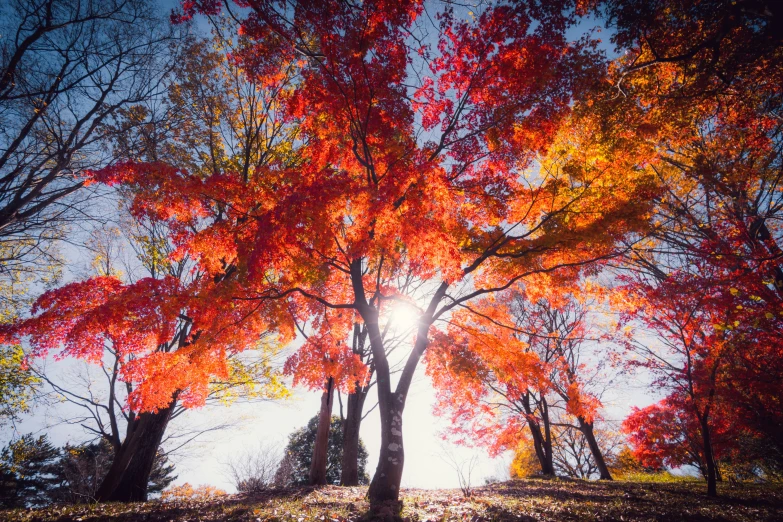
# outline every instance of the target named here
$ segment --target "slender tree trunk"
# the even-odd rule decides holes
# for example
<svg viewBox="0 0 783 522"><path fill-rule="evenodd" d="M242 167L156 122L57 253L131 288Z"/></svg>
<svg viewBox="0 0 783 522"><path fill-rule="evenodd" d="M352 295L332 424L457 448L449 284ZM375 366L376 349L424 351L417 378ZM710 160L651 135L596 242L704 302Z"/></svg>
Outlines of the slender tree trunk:
<svg viewBox="0 0 783 522"><path fill-rule="evenodd" d="M593 428L593 423L589 423L582 417L577 417L580 425L580 430L584 436L587 442L600 476L599 480L613 480L600 448L596 440Z"/></svg>
<svg viewBox="0 0 783 522"><path fill-rule="evenodd" d="M177 401L173 400L169 406L154 413L149 412L138 415L121 446L118 452L116 452L110 468L103 480L96 494L96 500L104 502L108 501L129 502L147 500L147 492L149 479L156 455Z"/></svg>
<svg viewBox="0 0 783 522"><path fill-rule="evenodd" d="M542 475L547 476L555 476L553 463L553 459L551 443L551 438L548 428L545 435L542 431L540 423L535 419L530 401L530 392L524 394L522 401L522 405L527 416L527 422L529 430L533 439L534 448L541 470ZM542 409L542 417L546 417L545 410Z"/></svg>
<svg viewBox="0 0 783 522"><path fill-rule="evenodd" d="M334 393L334 379L331 377L327 380L325 389L322 395L317 432L314 446L310 471L309 476L309 483L312 485L327 485L327 472L328 454L329 436Z"/></svg>
<svg viewBox="0 0 783 522"><path fill-rule="evenodd" d="M528 426L531 433L536 454L541 470L542 475L547 476L554 476L555 474L552 458L551 443L551 439L548 443L543 434L540 425L536 422L532 422L528 421Z"/></svg>
<svg viewBox="0 0 783 522"><path fill-rule="evenodd" d="M381 417L381 445L378 464L368 492L371 504L377 504L385 502L398 500L404 462L404 451L402 435L402 416L404 409L404 394L390 393L385 400L386 406L379 406Z"/></svg>
<svg viewBox="0 0 783 522"><path fill-rule="evenodd" d="M378 352L377 343L383 348L377 323L368 327L376 372L380 415L381 419L381 444L378 463L368 493L371 504L377 505L390 501L394 502L398 501L404 463L404 454L402 421L406 398L412 378L414 368L427 345L428 326L420 326L413 350L408 360L395 392L390 391L390 370L383 351Z"/></svg>
<svg viewBox="0 0 783 522"><path fill-rule="evenodd" d="M398 502L404 462L402 419L406 400L417 365L428 345L429 328L434 320L435 309L445 295L449 285L443 282L435 292L426 311L419 320L419 325L413 349L407 359L395 391L391 387L390 369L386 355L378 321L378 310L367 301L363 283L362 259L354 259L350 265L351 279L356 307L363 319L369 336L375 370L379 412L381 420L381 444L378 464L367 494L372 505L377 506L388 501Z"/></svg>
<svg viewBox="0 0 783 522"><path fill-rule="evenodd" d="M540 407L542 419L544 427L544 435L542 443L542 448L543 448L546 461L546 470L545 475L555 476L555 471L553 463L552 438L551 435L551 426L548 409L548 404L542 392L541 396Z"/></svg>
<svg viewBox="0 0 783 522"><path fill-rule="evenodd" d="M711 437L710 430L706 415L705 415L700 418L703 444L703 451L707 474L707 495L712 497L717 496L717 468L711 443Z"/></svg>
<svg viewBox="0 0 783 522"><path fill-rule="evenodd" d="M348 396L346 417L343 426L343 445L341 479L341 486L355 486L359 484L358 460L359 446L359 435L362 418L363 406L368 392L367 388L359 386L357 382L356 391Z"/></svg>

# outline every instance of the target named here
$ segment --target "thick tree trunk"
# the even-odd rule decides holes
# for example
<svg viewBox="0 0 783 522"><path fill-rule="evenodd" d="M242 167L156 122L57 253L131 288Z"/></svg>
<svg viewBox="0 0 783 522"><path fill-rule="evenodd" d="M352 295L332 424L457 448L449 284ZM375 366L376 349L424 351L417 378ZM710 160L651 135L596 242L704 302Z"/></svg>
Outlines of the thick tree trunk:
<svg viewBox="0 0 783 522"><path fill-rule="evenodd" d="M155 414L150 420L148 428L139 434L137 450L125 471L119 483L108 500L125 502L146 501L149 480L160 445L172 412L173 408L167 408L166 412L162 415Z"/></svg>
<svg viewBox="0 0 783 522"><path fill-rule="evenodd" d="M111 501L124 502L146 501L149 479L158 450L176 403L175 399L169 406L154 413L143 413L138 416L114 458L112 465L103 480L96 494L96 500L103 502Z"/></svg>
<svg viewBox="0 0 783 522"><path fill-rule="evenodd" d="M362 419L363 406L369 389L357 385L355 393L349 395L347 402L347 411L343 426L343 445L341 477L341 486L355 486L359 484L358 458L359 448L359 435Z"/></svg>
<svg viewBox="0 0 783 522"><path fill-rule="evenodd" d="M584 418L579 417L580 430L584 436L587 442L597 468L599 469L600 480L613 480L600 448L596 440L593 428L593 423L588 423Z"/></svg>
<svg viewBox="0 0 783 522"><path fill-rule="evenodd" d="M317 432L313 450L311 466L309 476L309 483L312 485L327 485L327 470L328 456L329 436L334 393L334 381L331 377L327 380L325 389L322 395Z"/></svg>
<svg viewBox="0 0 783 522"><path fill-rule="evenodd" d="M717 496L717 467L715 462L713 450L711 444L711 437L709 425L705 414L701 419L700 418L703 444L703 450L707 474L707 496Z"/></svg>

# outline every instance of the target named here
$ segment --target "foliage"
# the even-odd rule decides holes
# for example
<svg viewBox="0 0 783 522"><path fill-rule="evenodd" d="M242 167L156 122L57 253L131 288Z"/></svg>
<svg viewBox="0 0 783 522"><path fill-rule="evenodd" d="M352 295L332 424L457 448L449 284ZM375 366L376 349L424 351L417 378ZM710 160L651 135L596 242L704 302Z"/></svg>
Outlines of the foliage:
<svg viewBox="0 0 783 522"><path fill-rule="evenodd" d="M422 1L398 2L256 2L243 11L232 56L253 79L263 83L269 113L287 129L271 141L289 142L284 155L272 155L252 173L228 169L206 173L181 162L126 162L93 173L94 181L131 190L135 215L164 220L172 230L177 252L193 257L209 281L222 281L212 301L245 308L244 324L263 313L280 323L290 315L314 331L287 365L296 382L319 389L327 378L334 378L337 388L348 391L366 379L367 369L344 342L356 321L367 325L375 368L384 436L380 461L390 472L375 474L374 498L398 496L403 456L389 454L402 445L402 431L391 422L403 409L416 366L439 329L435 322L474 298L496 292L524 279L532 293L574 280L593 265L614 255L616 240L647 225L643 219L650 193L649 171L618 173L605 167L616 159L602 152L583 152L599 125L586 119L569 119L574 103L605 71L605 64L589 38L569 42L564 31L576 21L570 1L556 4L496 2L468 15L445 3L431 17ZM380 323L394 299L416 302L416 288L425 293L416 340L394 391ZM187 2L179 21L201 12L215 15L232 9L215 2ZM209 352L211 346L198 340L192 347L193 354Z"/></svg>
<svg viewBox="0 0 783 522"><path fill-rule="evenodd" d="M606 379L602 371L604 354L591 358L584 340L602 338L590 326L586 307L573 296L531 301L522 288L513 291L477 301L468 312L454 312L446 335L437 339L426 354L427 370L438 393L436 412L449 415L453 425L448 429L462 442L485 445L493 454L511 448L520 460L516 472L528 477L528 451L519 445L526 443L532 445L540 462L540 472L546 474L560 473L585 478L598 471L581 428L598 439L598 447L605 452L611 450L608 438L596 436L603 431L594 429L601 405L597 395ZM572 426L559 428L556 424Z"/></svg>
<svg viewBox="0 0 783 522"><path fill-rule="evenodd" d="M643 466L632 450L627 444L623 444L614 454L608 463L613 475L625 481L627 476L653 472L658 470Z"/></svg>
<svg viewBox="0 0 783 522"><path fill-rule="evenodd" d="M19 414L29 411L34 393L41 381L25 367L25 354L21 346L17 345L0 346L0 426L9 420L14 421Z"/></svg>
<svg viewBox="0 0 783 522"><path fill-rule="evenodd" d="M207 485L192 486L188 482L178 486L174 486L162 492L161 496L161 500L165 502L170 502L174 503L186 501L204 502L213 500L228 495L224 490Z"/></svg>
<svg viewBox="0 0 783 522"><path fill-rule="evenodd" d="M6 444L0 455L0 482L2 482L2 505L8 508L13 507L40 506L49 503L48 493L59 484L58 476L60 453L59 449L53 446L46 435L36 438L30 433Z"/></svg>
<svg viewBox="0 0 783 522"><path fill-rule="evenodd" d="M160 103L127 107L107 131L114 141L117 162L79 175L88 183L118 191L133 218L138 257L151 276L125 281L107 267L99 276L49 291L37 301L30 318L1 329L4 344L29 340L35 356L53 352L99 362L108 344L121 362L120 379L130 385L131 411L156 411L179 399L187 407L203 405L212 392L230 400L259 374L272 397L284 394L277 372L243 366L243 351L305 338L284 364L294 384L320 390L327 381L347 393L376 381L383 442L370 496L374 502L398 499L404 462L402 416L418 363L423 357L438 392L438 411L449 414L462 441L485 445L494 453L515 447L528 431L544 473L553 475L553 448L571 448L559 467L582 478L592 473L584 441L605 476L596 441L605 353L582 359L582 341L609 341L586 321L587 294L611 297L623 352L611 357L624 370L651 373L662 401L631 412L623 425L642 467L697 465L714 496L721 467L783 470L783 264L783 153L781 12L776 3L753 0L566 0L551 2L481 2L474 11L448 2L432 6L419 0L349 2L268 0L226 2L186 1L173 19L182 22L199 13L210 15L217 36L212 42L189 38ZM418 319L393 387L388 331L394 302L415 307ZM609 64L589 36L573 40L568 32L590 11L603 15L623 53ZM346 341L354 327L367 334L372 357L361 358ZM554 422L576 426L584 437L554 428ZM310 467L298 462L294 475Z"/></svg>
<svg viewBox="0 0 783 522"><path fill-rule="evenodd" d="M781 377L780 317L783 281L780 263L780 202L781 130L780 61L783 51L776 26L780 16L779 7L766 2L688 1L637 2L609 0L602 5L616 31L614 40L628 51L611 66L608 80L621 95L599 104L607 133L640 144L641 161L654 172L660 187L651 213L649 234L630 244L624 258L618 307L625 315L629 367L641 367L656 372L656 384L667 396L658 404L632 413L627 422L640 457L647 462L692 462L715 481L723 461L753 461L756 457L739 447L737 440L760 439L767 448L783 447L778 429L783 413L773 396L779 396ZM782 452L773 449L768 455L775 460ZM642 324L647 332L634 331Z"/></svg>
<svg viewBox="0 0 783 522"><path fill-rule="evenodd" d="M292 469L289 479L283 484L305 485L309 483L309 473L312 460L312 456L318 424L318 415L309 420L306 426L290 434L288 444L285 449L285 454L291 458ZM329 434L329 443L327 451L327 484L336 485L340 484L342 464L343 431L342 422L339 417L332 415ZM360 438L358 453L358 469L360 484L367 484L369 480L366 469L368 454L364 444Z"/></svg>
<svg viewBox="0 0 783 522"><path fill-rule="evenodd" d="M73 504L93 502L97 491L112 462L114 450L109 443L104 440L77 446L66 445L61 448L54 447L45 435L36 438L28 434L8 444L3 450L0 462L0 475L3 485L2 503L7 507L39 506L50 504ZM159 453L155 459L149 481L149 492L154 494L162 491L177 477L173 475L174 466L168 462L166 455Z"/></svg>
<svg viewBox="0 0 783 522"><path fill-rule="evenodd" d="M520 440L517 446L514 450L513 458L509 468L510 476L513 479L520 479L529 478L534 476L540 474L540 466L535 452L532 443L526 436Z"/></svg>
<svg viewBox="0 0 783 522"><path fill-rule="evenodd" d="M61 485L49 495L54 502L71 504L75 503L92 502L96 497L96 493L111 465L114 451L112 447L104 438L96 442L75 446L66 445L61 450L62 455L57 464ZM159 452L155 458L149 479L148 494L160 494L172 482L178 478L174 474L174 465L169 462L167 456L163 453Z"/></svg>

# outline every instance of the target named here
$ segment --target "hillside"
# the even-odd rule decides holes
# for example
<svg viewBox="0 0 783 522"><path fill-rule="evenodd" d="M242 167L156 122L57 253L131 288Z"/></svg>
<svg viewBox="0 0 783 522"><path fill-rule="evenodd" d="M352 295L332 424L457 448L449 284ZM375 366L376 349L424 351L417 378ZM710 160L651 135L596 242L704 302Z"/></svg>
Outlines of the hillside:
<svg viewBox="0 0 783 522"><path fill-rule="evenodd" d="M408 489L402 491L403 502L402 519L413 521L442 521L449 520L472 521L674 521L783 521L783 487L767 485L721 485L718 500L704 497L704 484L699 482L649 483L626 482L604 483L573 481L518 480L476 488L471 498L466 500L457 490L428 490ZM247 495L224 495L202 500L183 499L132 504L109 504L0 512L0 519L15 522L45 521L49 522L114 520L126 522L147 521L295 521L320 520L329 521L392 520L390 509L369 516L364 488L325 487L321 489L304 488Z"/></svg>

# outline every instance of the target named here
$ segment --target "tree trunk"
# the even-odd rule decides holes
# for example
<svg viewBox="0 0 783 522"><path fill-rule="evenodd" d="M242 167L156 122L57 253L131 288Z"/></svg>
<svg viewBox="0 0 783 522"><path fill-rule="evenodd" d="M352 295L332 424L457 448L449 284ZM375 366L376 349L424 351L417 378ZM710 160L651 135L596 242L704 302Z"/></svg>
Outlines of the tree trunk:
<svg viewBox="0 0 783 522"><path fill-rule="evenodd" d="M409 390L415 368L428 343L427 335L429 326L420 326L413 349L407 361L395 392L391 392L389 367L383 351L382 339L377 324L370 323L368 329L377 379L378 399L378 406L381 419L381 443L378 464L367 494L372 505L398 501L404 463L404 453L402 423L406 397Z"/></svg>
<svg viewBox="0 0 783 522"><path fill-rule="evenodd" d="M340 484L343 486L355 486L359 484L358 460L359 444L359 435L362 418L363 406L368 392L367 388L359 386L357 382L356 391L348 396L346 417L343 426L343 438L341 480Z"/></svg>
<svg viewBox="0 0 783 522"><path fill-rule="evenodd" d="M717 467L714 458L713 450L711 444L711 438L709 426L706 415L700 418L703 443L703 451L707 473L707 495L712 497L717 496Z"/></svg>
<svg viewBox="0 0 783 522"><path fill-rule="evenodd" d="M599 480L613 480L600 448L596 440L593 429L593 423L589 423L582 417L577 417L580 425L580 430L584 436L587 442L600 476Z"/></svg>
<svg viewBox="0 0 783 522"><path fill-rule="evenodd" d="M555 474L552 458L551 443L551 439L548 444L542 433L540 425L536 422L532 422L528 421L528 426L532 436L536 455L540 465L542 475L549 476L554 476Z"/></svg>
<svg viewBox="0 0 783 522"><path fill-rule="evenodd" d="M103 502L111 501L124 502L146 501L149 478L161 442L177 401L173 400L169 406L154 413L150 412L139 414L132 427L115 456L108 472L104 478L96 494L96 500Z"/></svg>
<svg viewBox="0 0 783 522"><path fill-rule="evenodd" d="M351 262L350 269L356 307L363 319L369 336L376 376L376 384L378 396L378 405L381 421L381 444L378 464L368 491L371 506L376 506L391 501L399 505L398 500L404 462L402 419L406 398L410 388L417 365L428 345L429 328L434 320L435 309L446 294L449 285L444 282L437 288L426 311L420 319L414 346L406 361L397 385L396 391L392 392L390 370L378 321L378 310L368 303L363 285L362 259L356 259Z"/></svg>
<svg viewBox="0 0 783 522"><path fill-rule="evenodd" d="M530 392L524 394L522 404L526 414L528 427L532 436L536 455L540 465L542 475L547 476L555 476L554 472L551 437L548 427L548 416L545 409L541 408L542 417L545 422L545 428L546 435L542 432L541 425L535 417L530 401Z"/></svg>
<svg viewBox="0 0 783 522"><path fill-rule="evenodd" d="M327 470L329 438L334 391L334 379L331 377L327 380L325 389L322 395L317 432L314 446L310 471L309 476L309 483L312 485L327 485Z"/></svg>
<svg viewBox="0 0 783 522"><path fill-rule="evenodd" d="M381 444L378 464L368 492L371 504L377 504L398 500L404 462L404 451L402 435L402 416L404 409L404 396L397 393L390 393L384 402L379 405L381 417Z"/></svg>

